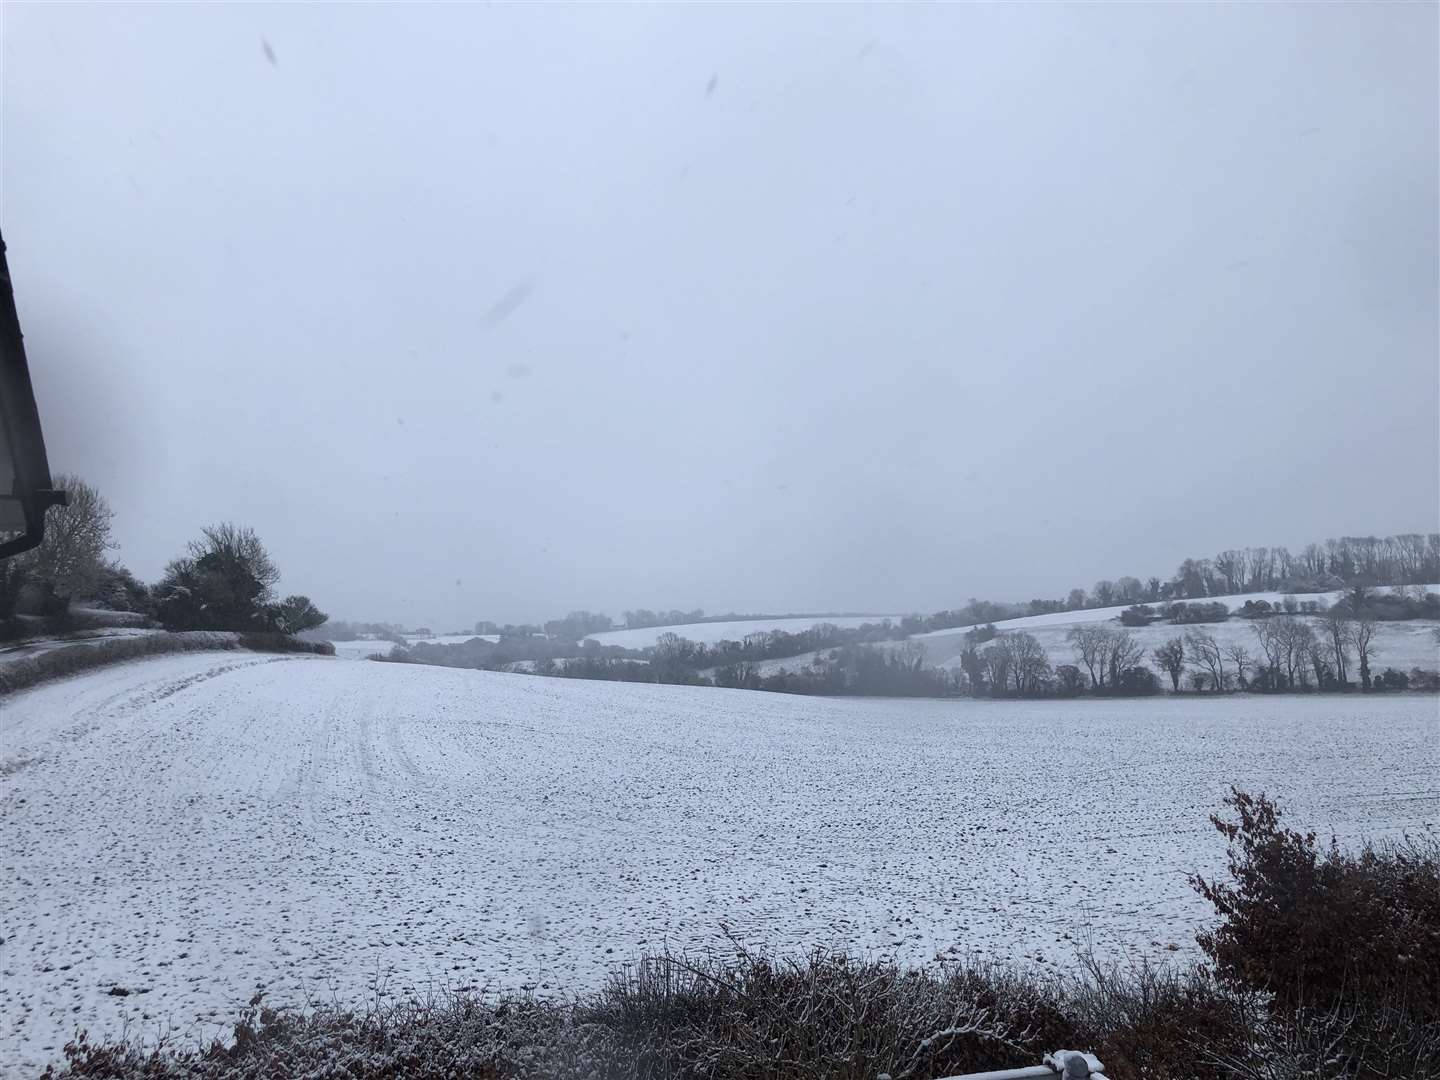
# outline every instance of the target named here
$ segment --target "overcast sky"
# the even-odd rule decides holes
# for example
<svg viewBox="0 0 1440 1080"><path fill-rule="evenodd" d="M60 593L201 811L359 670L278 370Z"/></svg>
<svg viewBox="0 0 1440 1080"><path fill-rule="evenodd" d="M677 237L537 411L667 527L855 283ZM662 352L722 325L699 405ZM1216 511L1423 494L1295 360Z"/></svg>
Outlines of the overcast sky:
<svg viewBox="0 0 1440 1080"><path fill-rule="evenodd" d="M638 606L754 611L928 611L981 597L1054 596L1103 576L1168 574L1182 557L1245 544L1299 544L1337 534L1436 530L1440 515L1440 371L1437 367L1437 8L1434 4L920 6L32 6L3 7L3 226L53 469L84 474L111 499L122 561L150 580L203 524L229 518L256 527L281 566L285 591L304 591L335 616L453 627Z"/></svg>

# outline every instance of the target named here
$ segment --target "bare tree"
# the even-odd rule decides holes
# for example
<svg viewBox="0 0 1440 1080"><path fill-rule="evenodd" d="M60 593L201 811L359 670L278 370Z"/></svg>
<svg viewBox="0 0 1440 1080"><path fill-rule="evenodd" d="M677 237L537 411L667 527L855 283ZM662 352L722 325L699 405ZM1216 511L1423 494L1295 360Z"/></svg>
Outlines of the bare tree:
<svg viewBox="0 0 1440 1080"><path fill-rule="evenodd" d="M1241 592L1243 588L1244 553L1238 550L1231 549L1222 552L1212 559L1214 570L1226 592L1232 594Z"/></svg>
<svg viewBox="0 0 1440 1080"><path fill-rule="evenodd" d="M1011 654L1009 648L996 641L987 647L980 655L985 664L988 680L993 691L1002 693L1008 686L1011 667Z"/></svg>
<svg viewBox="0 0 1440 1080"><path fill-rule="evenodd" d="M1242 690L1247 686L1246 672L1252 662L1249 652L1239 641L1226 644L1221 648L1224 656L1234 664L1237 683Z"/></svg>
<svg viewBox="0 0 1440 1080"><path fill-rule="evenodd" d="M1370 661L1376 651L1373 645L1375 622L1372 616L1367 613L1360 613L1353 621L1350 641L1356 652L1363 691L1369 691L1371 687Z"/></svg>
<svg viewBox="0 0 1440 1080"><path fill-rule="evenodd" d="M1271 673L1272 679L1277 681L1283 678L1284 656L1285 647L1280 636L1275 631L1274 624L1277 620L1273 618L1252 622L1252 629L1256 635L1259 647L1264 658L1263 667Z"/></svg>
<svg viewBox="0 0 1440 1080"><path fill-rule="evenodd" d="M1115 583L1107 579L1097 581L1091 591L1091 596L1097 607L1104 607L1111 606L1116 602L1117 588Z"/></svg>
<svg viewBox="0 0 1440 1080"><path fill-rule="evenodd" d="M1327 644L1319 637L1312 633L1310 641L1306 647L1306 659L1309 663L1314 673L1317 688L1323 689L1333 680L1333 670L1329 661L1329 650Z"/></svg>
<svg viewBox="0 0 1440 1080"><path fill-rule="evenodd" d="M1321 627L1329 648L1335 676L1340 688L1348 687L1348 653L1351 646L1354 633L1354 621L1344 607L1334 606L1326 612Z"/></svg>
<svg viewBox="0 0 1440 1080"><path fill-rule="evenodd" d="M117 546L111 540L112 509L98 490L79 477L71 474L57 474L53 479L55 486L68 494L67 505L53 507L46 516L44 538L38 547L21 557L21 566L28 576L49 584L60 597L88 597L98 584L105 568L104 552Z"/></svg>
<svg viewBox="0 0 1440 1080"><path fill-rule="evenodd" d="M1179 691L1180 678L1184 671L1186 658L1183 638L1175 637L1168 640L1162 645L1154 650L1153 657L1159 666L1170 676L1175 693Z"/></svg>
<svg viewBox="0 0 1440 1080"><path fill-rule="evenodd" d="M1305 664L1316 636L1306 620L1287 615L1271 620L1277 624L1277 629L1285 649L1284 655L1287 685L1293 688L1296 684L1297 672L1303 682Z"/></svg>
<svg viewBox="0 0 1440 1080"><path fill-rule="evenodd" d="M1116 597L1119 603L1137 603L1145 598L1143 584L1139 579L1132 576L1122 576L1116 583Z"/></svg>
<svg viewBox="0 0 1440 1080"><path fill-rule="evenodd" d="M1297 672L1303 675L1304 668L1311 646L1316 640L1314 632L1306 620L1287 613L1255 623L1253 627L1275 681L1289 689L1296 685Z"/></svg>
<svg viewBox="0 0 1440 1080"><path fill-rule="evenodd" d="M1050 668L1047 655L1037 639L1029 633L1019 631L1002 634L990 648L1004 652L1003 668L1016 694L1033 693L1039 689L1042 681L1049 673Z"/></svg>
<svg viewBox="0 0 1440 1080"><path fill-rule="evenodd" d="M1110 685L1117 686L1124 671L1140 664L1143 660L1145 652L1144 646L1129 630L1119 629L1111 629L1106 644L1105 661L1108 668Z"/></svg>
<svg viewBox="0 0 1440 1080"><path fill-rule="evenodd" d="M1105 674L1104 661L1110 630L1098 623L1076 625L1067 634L1067 639L1075 649L1076 655L1089 674L1092 688L1103 686Z"/></svg>
<svg viewBox="0 0 1440 1080"><path fill-rule="evenodd" d="M1191 666L1208 671L1213 688L1217 693L1225 688L1226 682L1222 649L1214 637L1206 631L1197 629L1187 632L1184 638L1184 643L1189 654Z"/></svg>

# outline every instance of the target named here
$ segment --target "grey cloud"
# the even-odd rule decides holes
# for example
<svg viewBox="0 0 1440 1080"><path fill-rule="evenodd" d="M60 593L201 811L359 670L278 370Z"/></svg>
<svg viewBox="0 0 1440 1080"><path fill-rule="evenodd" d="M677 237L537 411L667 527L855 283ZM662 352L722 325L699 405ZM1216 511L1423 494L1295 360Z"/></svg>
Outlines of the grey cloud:
<svg viewBox="0 0 1440 1080"><path fill-rule="evenodd" d="M92 477L115 503L122 558L151 578L203 523L233 517L260 530L286 577L337 615L453 626L640 605L721 610L935 610L974 595L1027 599L1123 573L1166 573L1182 558L1237 544L1298 544L1338 533L1433 530L1440 515L1435 7L1430 5L878 6L10 6L3 43L3 224L54 467Z"/></svg>

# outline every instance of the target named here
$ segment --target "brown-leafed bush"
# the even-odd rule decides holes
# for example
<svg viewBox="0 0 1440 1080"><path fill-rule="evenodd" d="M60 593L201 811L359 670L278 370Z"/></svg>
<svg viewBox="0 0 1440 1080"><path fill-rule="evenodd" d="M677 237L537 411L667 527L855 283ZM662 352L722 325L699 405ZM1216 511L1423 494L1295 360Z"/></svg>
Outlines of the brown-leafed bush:
<svg viewBox="0 0 1440 1080"><path fill-rule="evenodd" d="M1273 994L1283 1004L1327 1009L1348 1001L1397 998L1432 1020L1440 1019L1440 843L1409 841L1381 846L1367 843L1354 852L1342 850L1334 840L1327 846L1318 845L1314 832L1301 833L1283 826L1273 801L1233 789L1226 801L1238 820L1210 819L1228 841L1228 880L1192 878L1193 887L1215 906L1222 922L1197 937L1222 977L1240 986Z"/></svg>

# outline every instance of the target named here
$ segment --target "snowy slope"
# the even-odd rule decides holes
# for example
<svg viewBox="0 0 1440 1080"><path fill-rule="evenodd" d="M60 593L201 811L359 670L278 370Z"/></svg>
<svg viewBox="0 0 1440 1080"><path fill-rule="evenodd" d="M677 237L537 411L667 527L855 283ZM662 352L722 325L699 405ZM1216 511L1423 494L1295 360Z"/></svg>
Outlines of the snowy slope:
<svg viewBox="0 0 1440 1080"><path fill-rule="evenodd" d="M608 645L636 649L642 649L654 645L661 634L672 633L692 641L713 644L723 640L741 641L748 634L764 631L779 630L795 633L823 624L830 624L843 628L855 628L865 624L878 624L888 619L898 623L900 616L849 616L832 618L814 617L709 622L660 627L615 630L590 635L589 639Z"/></svg>
<svg viewBox="0 0 1440 1080"><path fill-rule="evenodd" d="M386 640L354 640L350 641L333 641L336 658L348 660L362 660L378 655L387 655L394 647L394 643Z"/></svg>
<svg viewBox="0 0 1440 1080"><path fill-rule="evenodd" d="M1378 623L1375 632L1375 656L1371 664L1377 672L1389 667L1408 672L1411 668L1440 669L1440 643L1435 639L1436 622L1430 619ZM1044 648L1052 664L1075 663L1074 648L1065 637L1075 625L1116 620L1130 605L1030 616L995 622L996 628L1003 631L1023 630L1032 634ZM1187 626L1161 622L1130 630L1147 647L1147 665L1157 668L1148 654L1168 639L1197 628L1211 634L1222 645L1243 644L1253 656L1260 654L1252 621L1234 618L1224 623ZM938 666L958 667L968 627L922 633L913 637L925 646L927 661ZM1251 600L1278 604L1291 596L1299 603L1310 601L1334 602L1342 593L1289 594L1266 592L1214 598L1225 603L1233 613ZM793 671L811 659L814 654L784 662L770 661L770 667L787 666ZM1424 586L1428 592L1440 591L1440 585Z"/></svg>
<svg viewBox="0 0 1440 1080"><path fill-rule="evenodd" d="M1438 623L1430 619L1376 623L1371 666L1377 673L1391 667L1406 672L1415 667L1440 671L1440 644L1434 636ZM1254 659L1261 655L1254 623L1249 620L1233 618L1225 623L1182 625L1159 622L1140 628L1129 628L1131 634L1145 646L1145 664L1158 672L1159 668L1150 654L1168 639L1183 635L1190 630L1203 630L1224 646L1236 643L1243 645ZM1066 639L1072 624L1038 625L1028 629L1045 650L1052 665L1078 663L1073 645ZM942 667L958 667L964 647L964 634L964 630L923 636L918 639L925 646L927 662ZM792 671L799 663L790 661ZM1162 679L1167 690L1170 683Z"/></svg>
<svg viewBox="0 0 1440 1080"><path fill-rule="evenodd" d="M376 655L387 655L394 646L393 642L386 640L362 639L364 640L334 641L337 657L343 659L367 659ZM485 641L495 642L499 641L499 635L446 635L434 636L410 635L406 637L406 641L411 644L423 643L448 645L465 643L478 637Z"/></svg>
<svg viewBox="0 0 1440 1080"><path fill-rule="evenodd" d="M494 643L500 641L500 635L454 634L450 635L434 635L430 636L418 635L406 635L406 640L411 644L440 644L444 645L463 644L477 638Z"/></svg>
<svg viewBox="0 0 1440 1080"><path fill-rule="evenodd" d="M993 625L1002 630L1018 629L1031 630L1037 628L1063 626L1118 619L1121 613L1134 605L1126 604L1117 606L1026 616L998 621ZM1278 604L1287 598L1293 598L1299 603L1310 601L1332 603L1343 594L1339 591L1291 594L1275 592L1261 592L1184 602L1188 603L1223 602L1233 612L1240 610L1247 601L1265 601L1273 605ZM920 639L963 633L965 628L933 631L913 636ZM1424 586L1429 591L1440 591L1440 585Z"/></svg>
<svg viewBox="0 0 1440 1080"><path fill-rule="evenodd" d="M276 1004L318 995L363 1000L377 979L395 995L438 986L533 986L542 992L596 984L610 967L647 949L715 944L722 921L756 944L782 948L827 944L890 952L917 964L953 948L1065 964L1077 939L1092 938L1102 954L1188 952L1205 909L1184 884L1186 871L1219 869L1224 853L1204 821L1232 781L1279 795L1300 823L1350 836L1440 822L1440 729L1433 697L1250 699L1070 703L823 700L686 687L553 680L429 667L224 653L180 655L99 670L9 697L0 713L0 1072L9 1075L53 1058L74 1027L148 1034L168 1022L181 1037L211 1031L262 985Z"/></svg>

